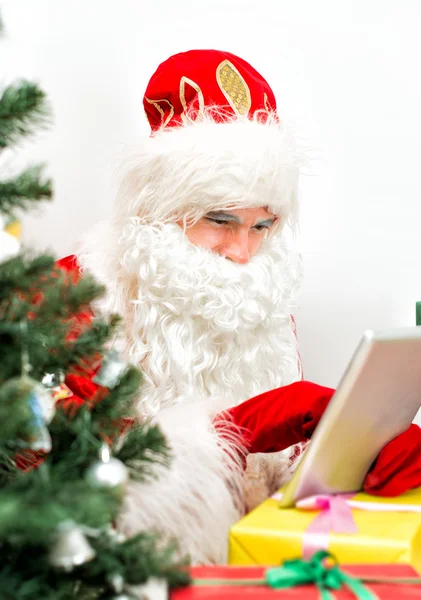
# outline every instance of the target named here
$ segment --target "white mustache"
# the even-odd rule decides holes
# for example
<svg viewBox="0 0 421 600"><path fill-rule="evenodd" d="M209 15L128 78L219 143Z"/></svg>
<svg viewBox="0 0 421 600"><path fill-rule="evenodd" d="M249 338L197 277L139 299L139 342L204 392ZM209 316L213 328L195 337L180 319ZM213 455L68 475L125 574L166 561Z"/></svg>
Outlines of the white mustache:
<svg viewBox="0 0 421 600"><path fill-rule="evenodd" d="M119 242L122 251L120 263L127 272L138 278L142 288L141 295L152 301L161 302L174 314L182 314L188 308L190 315L200 316L206 320L215 319L215 325L225 331L237 329L241 322L247 327L265 319L272 308L283 300L287 303L290 292L282 275L285 266L282 259L285 252L280 244L270 240L262 243L262 252L253 257L247 264L237 264L208 250L192 244L177 224L167 224L154 227L142 224L141 220L134 218L127 223ZM171 298L163 292L172 289Z"/></svg>

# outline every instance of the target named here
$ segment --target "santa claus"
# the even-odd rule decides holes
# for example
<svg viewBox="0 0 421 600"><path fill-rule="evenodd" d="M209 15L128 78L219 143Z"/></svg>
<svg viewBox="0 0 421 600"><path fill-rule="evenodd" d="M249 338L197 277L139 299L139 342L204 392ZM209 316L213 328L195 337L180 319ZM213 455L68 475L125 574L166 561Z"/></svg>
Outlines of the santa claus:
<svg viewBox="0 0 421 600"><path fill-rule="evenodd" d="M287 247L285 232L296 224L299 171L303 158L277 114L275 96L265 79L247 62L229 53L211 50L197 50L175 55L160 65L147 86L143 104L153 133L128 159L112 218L87 234L77 256L60 261L61 267L90 272L107 287L107 295L92 311L121 313L125 324L119 342L123 353L144 372L144 381L137 404L139 419L151 418L161 425L175 456L170 470L162 470L154 482L131 483L119 527L131 533L152 527L178 539L182 549L190 554L194 563L224 563L227 558L228 530L241 515L280 487L290 477L297 452L290 449L310 437L334 390L303 381L293 317L301 272L298 257ZM73 392L82 394L73 381Z"/></svg>

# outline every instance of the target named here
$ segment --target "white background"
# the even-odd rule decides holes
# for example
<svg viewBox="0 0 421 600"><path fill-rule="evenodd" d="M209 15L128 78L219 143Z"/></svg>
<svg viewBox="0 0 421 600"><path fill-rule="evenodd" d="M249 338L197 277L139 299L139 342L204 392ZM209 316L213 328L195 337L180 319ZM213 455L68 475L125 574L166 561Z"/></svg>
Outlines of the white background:
<svg viewBox="0 0 421 600"><path fill-rule="evenodd" d="M57 255L66 255L85 229L108 215L113 199L112 174L122 150L149 133L142 107L143 92L152 73L169 55L194 48L214 48L228 50L251 62L269 81L277 95L279 112L310 151L314 161L301 183L302 199L300 245L304 260L305 276L297 319L305 378L335 387L364 329L414 325L416 300L421 300L421 169L421 2L417 0L265 0L214 0L210 3L160 0L2 0L0 4L8 36L0 48L1 83L19 76L35 78L47 92L54 112L54 128L38 137L35 143L7 159L11 169L19 166L23 159L46 161L55 183L55 202L24 221L26 239L40 248L53 249Z"/></svg>

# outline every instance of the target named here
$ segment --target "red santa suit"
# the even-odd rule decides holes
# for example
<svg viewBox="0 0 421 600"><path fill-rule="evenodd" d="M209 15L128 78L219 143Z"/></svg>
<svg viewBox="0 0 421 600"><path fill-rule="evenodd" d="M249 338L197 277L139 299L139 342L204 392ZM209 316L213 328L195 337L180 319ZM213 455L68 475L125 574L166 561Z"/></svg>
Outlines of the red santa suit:
<svg viewBox="0 0 421 600"><path fill-rule="evenodd" d="M229 528L241 515L280 487L292 474L294 445L309 438L334 390L303 382L293 319L301 273L299 258L287 247L285 229L294 226L297 212L298 178L302 159L293 139L277 117L275 96L265 79L250 64L227 52L200 50L175 55L160 65L147 86L143 104L153 133L127 159L112 217L84 237L76 258L60 261L63 268L90 272L108 288L105 298L92 309L102 313L118 312L124 320L118 346L127 359L142 368L144 379L137 405L139 419L150 418L160 425L168 439L174 458L170 469L159 469L155 480L143 483L131 482L119 528L131 534L148 527L180 540L182 552L188 552L195 564L225 563ZM236 264L191 243L178 223L190 224L214 210L264 207L277 216L277 223L254 257L245 265ZM91 383L74 377L67 383L77 394L88 395Z"/></svg>

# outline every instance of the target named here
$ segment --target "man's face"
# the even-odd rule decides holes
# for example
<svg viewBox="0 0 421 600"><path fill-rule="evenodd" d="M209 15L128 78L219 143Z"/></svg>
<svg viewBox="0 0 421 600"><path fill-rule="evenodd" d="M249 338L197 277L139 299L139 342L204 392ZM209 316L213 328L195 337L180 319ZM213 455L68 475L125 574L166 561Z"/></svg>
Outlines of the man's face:
<svg viewBox="0 0 421 600"><path fill-rule="evenodd" d="M193 244L210 250L236 263L245 264L255 255L266 236L276 221L276 217L265 208L253 208L226 210L220 210L208 213L192 226L186 228L185 232L188 238ZM183 228L182 222L177 223Z"/></svg>

